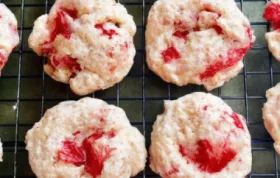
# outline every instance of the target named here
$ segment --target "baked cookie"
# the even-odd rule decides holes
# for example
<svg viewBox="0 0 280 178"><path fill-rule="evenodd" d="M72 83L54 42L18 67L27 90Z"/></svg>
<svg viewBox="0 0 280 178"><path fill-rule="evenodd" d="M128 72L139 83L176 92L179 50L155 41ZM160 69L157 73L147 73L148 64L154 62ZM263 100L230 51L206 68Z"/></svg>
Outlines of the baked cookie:
<svg viewBox="0 0 280 178"><path fill-rule="evenodd" d="M119 108L108 104L101 100L89 98L85 98L76 102L74 101L63 102L47 111L41 121L35 124L33 128L29 130L26 136L26 148L29 152L29 161L32 169L38 178L50 177L71 178L85 178L90 177L97 178L128 178L135 175L144 169L147 155L146 151L144 138L138 130L132 126L126 116L125 112Z"/></svg>
<svg viewBox="0 0 280 178"><path fill-rule="evenodd" d="M276 30L275 31L269 32L266 33L265 37L268 43L268 47L271 52L278 61L280 62L280 33L278 29L280 28L280 0L273 0L269 2L268 2L265 9L263 16L266 20L270 21L272 28Z"/></svg>
<svg viewBox="0 0 280 178"><path fill-rule="evenodd" d="M280 84L279 82L276 86L270 89L266 92L267 101L264 105L263 110L263 114L264 124L267 130L271 136L274 140L275 141L274 146L275 149L278 154L280 154Z"/></svg>
<svg viewBox="0 0 280 178"><path fill-rule="evenodd" d="M3 150L1 140L0 141L0 162L4 161L3 160L2 158L3 156Z"/></svg>
<svg viewBox="0 0 280 178"><path fill-rule="evenodd" d="M243 117L235 112L223 101L219 98L210 94L200 93L193 93L180 98L174 101L165 101L165 112L157 117L157 119L153 127L153 131L151 136L150 159L150 168L164 178L239 178L244 178L250 172L252 161L250 135Z"/></svg>
<svg viewBox="0 0 280 178"><path fill-rule="evenodd" d="M79 95L85 95L98 90L102 90L108 88L121 81L127 75L133 64L133 60L136 52L133 42L133 37L136 32L136 26L131 15L128 14L124 6L112 0L57 0L51 9L49 15L44 15L38 18L35 22L33 30L29 38L29 45L39 56L48 56L48 62L44 68L45 72L55 80L61 82L69 84L72 90Z"/></svg>
<svg viewBox="0 0 280 178"><path fill-rule="evenodd" d="M146 34L146 43L147 61L149 68L161 77L165 81L181 86L191 83L205 86L208 91L223 85L224 82L236 76L243 67L242 60L248 50L252 47L255 37L251 28L248 20L238 8L234 0L171 0L157 0L149 12Z"/></svg>
<svg viewBox="0 0 280 178"><path fill-rule="evenodd" d="M0 74L1 72L1 71L7 62L8 60L8 58L14 48L18 45L19 41L19 37L17 27L17 21L15 16L14 15L4 4L0 3L0 49Z"/></svg>

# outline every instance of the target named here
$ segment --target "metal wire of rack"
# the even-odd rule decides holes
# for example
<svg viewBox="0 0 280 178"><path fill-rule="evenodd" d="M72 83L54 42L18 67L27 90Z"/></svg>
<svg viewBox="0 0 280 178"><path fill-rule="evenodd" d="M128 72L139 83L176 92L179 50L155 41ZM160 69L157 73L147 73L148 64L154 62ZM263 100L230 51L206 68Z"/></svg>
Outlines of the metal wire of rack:
<svg viewBox="0 0 280 178"><path fill-rule="evenodd" d="M31 55L34 53L27 46L26 42L28 37L27 31L31 32L32 26L26 24L27 20L39 17L32 17L27 13L37 9L41 8L46 14L55 0L0 0L15 12L18 16L20 43L19 47L13 52L14 57L9 60L9 63L16 64L12 68L14 72L8 72L6 69L0 79L0 86L11 92L14 97L2 93L2 88L0 91L0 136L3 140L4 152L4 163L0 163L0 177L6 178L15 177L22 177L27 178L35 177L32 172L28 164L27 153L25 150L24 137L25 133L36 121L27 119L33 115L27 112L38 112L37 121L44 113L45 109L59 102L70 99L76 99L80 98L71 93L68 86L60 85L66 93L64 97L58 97L54 94L51 98L48 93L50 87L53 88L54 83L49 83L49 78L43 71L43 62L35 66L38 69L36 74L25 72L26 59L25 55ZM131 123L139 129L144 134L147 141L147 148L150 143L149 138L153 122L157 113L158 109L162 107L162 100L175 99L182 95L182 89L184 94L196 91L203 91L202 87L191 85L178 89L178 87L160 81L159 86L155 86L151 89L148 89L158 78L148 70L145 64L145 25L148 10L155 0L117 0L126 6L134 16L138 11L136 19L137 23L138 35L136 39L140 45L136 45L138 58L137 61L138 65L131 71L138 71L129 73L128 80L117 85L108 91L101 92L91 95L125 108L129 115L138 115L139 119L132 119ZM238 76L241 80L240 85L242 89L237 97L234 93L226 94L227 87L223 87L214 91L215 94L230 103L234 101L240 104L235 104L232 108L241 110L246 118L252 137L253 167L252 172L247 177L279 177L279 172L278 157L273 148L273 141L264 130L262 120L255 121L252 113L257 112L259 118L261 113L256 111L261 107L255 107L252 101L255 101L261 105L265 100L264 91L260 94L251 88L251 80L260 80L265 76L270 84L263 88L267 89L276 84L275 79L280 74L280 70L275 69L274 60L266 45L256 45L250 51L261 51L268 54L264 60L268 62L267 70L257 71L248 71L249 65L246 57L244 69ZM12 107L14 111L13 121L7 121L1 118L7 115L2 113L2 105L8 105ZM238 0L239 7L245 13L244 7L246 3L255 4L260 4L264 7L268 0ZM251 21L252 28L264 27L266 32L270 30L270 25L265 21ZM147 166L145 170L136 177L158 177L156 174L152 173ZM39 93L37 91L30 91L26 94L30 90L27 86L38 88ZM133 90L134 95L126 93L127 88ZM11 88L3 86L10 83L14 84ZM262 134L263 138L254 137L258 134ZM135 84L138 87L130 88L131 84ZM31 105L26 110L27 103ZM128 102L127 106L122 103ZM262 86L256 85L257 88Z"/></svg>

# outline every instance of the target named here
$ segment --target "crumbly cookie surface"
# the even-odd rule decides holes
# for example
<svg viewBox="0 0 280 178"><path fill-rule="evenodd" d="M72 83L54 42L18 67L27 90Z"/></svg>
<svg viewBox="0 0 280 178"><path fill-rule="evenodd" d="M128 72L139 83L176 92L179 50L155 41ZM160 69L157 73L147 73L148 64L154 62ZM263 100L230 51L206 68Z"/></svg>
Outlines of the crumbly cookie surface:
<svg viewBox="0 0 280 178"><path fill-rule="evenodd" d="M264 105L263 110L263 114L264 124L267 130L270 134L274 140L274 147L278 154L280 154L280 108L280 83L274 87L270 89L266 92L267 101Z"/></svg>
<svg viewBox="0 0 280 178"><path fill-rule="evenodd" d="M121 81L127 75L133 64L133 60L136 52L133 42L133 37L136 32L136 26L132 17L127 12L124 6L112 0L57 0L48 15L44 15L40 17L35 21L33 30L29 38L29 46L39 55L48 56L48 62L44 68L45 72L55 80L65 83L69 83L72 90L79 95L85 95L98 90L102 90L108 88Z"/></svg>
<svg viewBox="0 0 280 178"><path fill-rule="evenodd" d="M101 100L89 98L85 98L76 102L72 101L63 102L47 111L44 116L26 135L26 148L29 153L29 161L32 168L37 177L42 178L58 177L63 178L88 178L92 177L97 178L128 178L134 176L144 169L147 155L146 151L144 138L136 128L132 127L123 110L113 105L109 105Z"/></svg>
<svg viewBox="0 0 280 178"><path fill-rule="evenodd" d="M0 49L0 73L8 60L8 58L14 48L18 45L19 41L19 37L17 27L17 21L15 16L4 4L0 3Z"/></svg>
<svg viewBox="0 0 280 178"><path fill-rule="evenodd" d="M149 12L146 34L146 43L147 61L149 68L157 74L164 80L175 84L181 86L191 83L205 86L208 91L223 85L225 81L227 81L236 76L243 67L242 61L248 49L250 49L255 39L248 20L242 13L237 6L234 0L164 0L157 0Z"/></svg>
<svg viewBox="0 0 280 178"><path fill-rule="evenodd" d="M279 30L280 26L280 0L273 0L269 2L268 2L265 9L263 16L266 20L270 21L271 25L274 30L266 33L265 37L268 43L268 47L271 52L278 61L280 61L280 34Z"/></svg>
<svg viewBox="0 0 280 178"><path fill-rule="evenodd" d="M167 178L243 178L250 173L252 161L250 135L243 117L235 112L223 101L219 98L210 94L200 93L193 93L180 98L174 101L165 101L165 110L163 114L159 115L153 127L153 131L151 136L150 159L150 165L151 169L162 177Z"/></svg>

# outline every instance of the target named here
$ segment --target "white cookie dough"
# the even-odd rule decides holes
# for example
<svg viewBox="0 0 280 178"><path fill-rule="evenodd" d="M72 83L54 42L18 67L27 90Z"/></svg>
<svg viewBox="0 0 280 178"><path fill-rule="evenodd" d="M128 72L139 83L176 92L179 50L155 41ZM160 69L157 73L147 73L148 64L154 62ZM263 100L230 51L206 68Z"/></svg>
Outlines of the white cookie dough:
<svg viewBox="0 0 280 178"><path fill-rule="evenodd" d="M134 127L130 123L124 111L116 106L110 105L101 100L90 98L85 98L76 102L72 101L63 102L47 111L43 117L26 135L26 148L29 153L29 161L32 169L38 178L88 178L92 177L101 178L128 178L136 175L144 169L147 155L145 145L145 140L142 134Z"/></svg>
<svg viewBox="0 0 280 178"><path fill-rule="evenodd" d="M3 152L2 143L0 139L0 162L4 161L3 160L2 156L3 158Z"/></svg>
<svg viewBox="0 0 280 178"><path fill-rule="evenodd" d="M8 60L8 58L14 48L18 45L19 41L19 37L17 27L17 20L15 16L4 4L0 3L0 74L1 72L1 71L7 62Z"/></svg>
<svg viewBox="0 0 280 178"><path fill-rule="evenodd" d="M179 86L186 85L190 83L194 84L203 85L209 90L222 86L224 83L237 75L243 67L243 59L247 51L251 48L255 38L248 19L244 16L237 6L234 0L168 0L157 0L149 12L146 34L146 45L147 61L149 68L167 82L173 83Z"/></svg>
<svg viewBox="0 0 280 178"><path fill-rule="evenodd" d="M121 81L128 73L133 65L133 61L136 51L133 42L133 37L136 32L136 26L131 15L128 14L124 6L112 0L57 0L51 9L49 15L43 15L35 21L33 30L29 38L29 45L39 56L48 56L48 62L44 68L45 72L55 80L61 82L69 84L71 89L78 95L85 95L98 90L102 90L110 87Z"/></svg>
<svg viewBox="0 0 280 178"><path fill-rule="evenodd" d="M263 114L264 124L267 130L270 134L274 140L274 147L277 153L280 154L280 84L279 82L276 86L270 89L266 92L267 101L264 105L263 110Z"/></svg>
<svg viewBox="0 0 280 178"><path fill-rule="evenodd" d="M271 24L274 31L268 32L266 33L265 37L268 43L268 47L269 49L276 59L277 60L280 62L280 34L279 30L280 26L280 0L273 0L267 3L263 16L266 20L270 21Z"/></svg>
<svg viewBox="0 0 280 178"><path fill-rule="evenodd" d="M250 173L252 164L251 143L250 135L243 117L235 112L223 101L219 98L210 94L202 93L198 93L190 94L173 101L165 101L165 110L163 114L159 115L153 127L153 131L151 136L150 159L150 165L151 169L162 177L167 178L243 178Z"/></svg>

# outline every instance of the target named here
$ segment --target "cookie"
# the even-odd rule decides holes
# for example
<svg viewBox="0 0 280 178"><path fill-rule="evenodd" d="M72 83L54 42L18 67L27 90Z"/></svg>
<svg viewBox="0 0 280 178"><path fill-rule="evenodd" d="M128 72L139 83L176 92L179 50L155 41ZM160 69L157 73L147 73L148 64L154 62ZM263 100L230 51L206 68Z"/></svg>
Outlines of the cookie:
<svg viewBox="0 0 280 178"><path fill-rule="evenodd" d="M234 0L172 0L157 0L149 12L146 34L146 43L147 61L149 68L167 82L173 83L179 86L183 86L191 83L205 86L208 91L223 85L227 81L236 76L243 67L243 59L247 51L252 47L255 37L251 28L248 20L238 8Z"/></svg>
<svg viewBox="0 0 280 178"><path fill-rule="evenodd" d="M200 93L199 92L184 96L174 101L165 101L165 110L163 114L159 115L153 127L153 131L151 136L150 157L150 165L151 169L162 177L167 178L243 178L250 172L252 163L251 144L250 135L243 117L235 112L223 101L219 98L210 94Z"/></svg>
<svg viewBox="0 0 280 178"><path fill-rule="evenodd" d="M0 162L4 161L3 160L2 158L3 156L3 152L2 143L0 139Z"/></svg>
<svg viewBox="0 0 280 178"><path fill-rule="evenodd" d="M48 178L52 177L69 178L86 178L90 177L97 178L128 178L135 175L144 169L147 155L146 151L144 138L138 130L130 124L124 111L116 106L110 105L101 100L90 98L85 98L76 102L72 101L63 102L47 111L43 117L26 135L26 148L29 153L29 161L32 169L38 178Z"/></svg>
<svg viewBox="0 0 280 178"><path fill-rule="evenodd" d="M270 21L272 28L276 30L269 32L266 33L265 37L268 43L268 47L271 52L278 61L280 62L280 33L278 29L280 28L280 1L278 0L273 0L269 2L268 2L265 9L263 16L266 20Z"/></svg>
<svg viewBox="0 0 280 178"><path fill-rule="evenodd" d="M274 147L277 153L280 154L280 114L279 110L280 106L280 84L279 82L276 86L270 89L266 92L267 101L264 105L263 110L263 115L264 123L265 127L271 136L274 140Z"/></svg>
<svg viewBox="0 0 280 178"><path fill-rule="evenodd" d="M18 45L19 41L19 37L17 27L17 21L15 16L4 4L0 3L0 28L1 26L0 33L0 74L1 72L8 60L8 58L14 48Z"/></svg>
<svg viewBox="0 0 280 178"><path fill-rule="evenodd" d="M136 26L131 15L128 14L124 6L112 0L57 0L51 9L49 15L43 15L35 21L33 30L29 38L29 45L39 56L48 56L48 61L44 68L46 73L55 80L63 83L70 84L70 88L78 95L85 95L96 91L105 89L110 87L121 81L128 73L133 65L133 61L136 51L133 42L133 37L136 32Z"/></svg>

